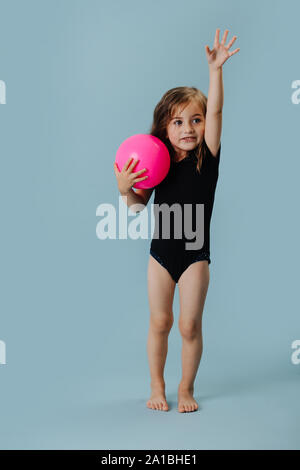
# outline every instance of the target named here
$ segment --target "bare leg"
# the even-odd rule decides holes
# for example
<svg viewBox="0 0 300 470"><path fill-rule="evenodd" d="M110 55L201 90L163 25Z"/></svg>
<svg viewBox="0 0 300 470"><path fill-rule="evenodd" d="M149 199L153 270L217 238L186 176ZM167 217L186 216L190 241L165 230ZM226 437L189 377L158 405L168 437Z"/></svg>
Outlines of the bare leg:
<svg viewBox="0 0 300 470"><path fill-rule="evenodd" d="M148 269L148 294L150 310L150 317L147 347L151 379L151 396L147 403L148 408L166 411L169 410L165 395L164 369L165 365L168 347L168 336L174 320L172 308L175 288L175 283L166 269L159 264L157 260L150 255Z"/></svg>
<svg viewBox="0 0 300 470"><path fill-rule="evenodd" d="M209 269L208 262L204 260L192 263L181 276L178 283L180 296L180 308L179 327L182 338L182 377L178 389L178 412L185 412L194 411L198 409L198 405L193 396L194 388L194 383L203 351L202 324L202 315L209 283Z"/></svg>

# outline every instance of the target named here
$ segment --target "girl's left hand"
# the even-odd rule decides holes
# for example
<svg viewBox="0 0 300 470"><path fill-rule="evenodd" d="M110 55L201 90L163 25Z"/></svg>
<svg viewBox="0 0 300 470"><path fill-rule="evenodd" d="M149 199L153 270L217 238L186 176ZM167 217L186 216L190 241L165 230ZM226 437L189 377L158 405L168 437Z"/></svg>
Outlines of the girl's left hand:
<svg viewBox="0 0 300 470"><path fill-rule="evenodd" d="M229 29L225 30L221 43L219 43L219 34L220 30L219 27L216 31L214 43L214 47L211 51L207 45L205 46L206 54L209 66L212 69L220 69L227 59L236 53L241 49L238 48L231 52L229 50L232 45L238 36L233 36L226 47L225 43Z"/></svg>

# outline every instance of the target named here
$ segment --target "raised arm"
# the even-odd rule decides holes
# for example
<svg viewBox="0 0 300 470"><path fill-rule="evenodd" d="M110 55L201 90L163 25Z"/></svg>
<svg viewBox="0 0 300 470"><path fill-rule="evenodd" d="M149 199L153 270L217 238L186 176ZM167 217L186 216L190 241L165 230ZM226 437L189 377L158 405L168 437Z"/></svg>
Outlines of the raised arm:
<svg viewBox="0 0 300 470"><path fill-rule="evenodd" d="M231 52L229 50L237 36L234 36L229 42L227 46L225 44L229 30L225 30L221 43L219 41L219 37L220 29L218 28L215 35L214 46L212 50L206 45L205 47L209 70L209 87L207 103L207 110L206 114L204 139L213 156L217 154L220 144L222 128L222 120L223 98L224 94L223 85L222 67L226 60L240 50L240 47Z"/></svg>

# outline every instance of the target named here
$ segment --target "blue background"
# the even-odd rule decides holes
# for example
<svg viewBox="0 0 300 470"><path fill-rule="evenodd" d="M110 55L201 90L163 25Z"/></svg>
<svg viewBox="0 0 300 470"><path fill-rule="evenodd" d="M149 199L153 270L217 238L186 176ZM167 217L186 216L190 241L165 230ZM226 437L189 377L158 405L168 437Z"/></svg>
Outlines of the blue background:
<svg viewBox="0 0 300 470"><path fill-rule="evenodd" d="M291 362L293 340L300 339L299 295L299 127L300 105L292 104L292 81L299 79L299 2L268 0L155 1L37 0L1 0L0 5L0 79L6 83L6 104L0 106L1 198L1 306L0 339L6 342L6 364L0 365L0 448L10 449L300 449L300 417L299 386L300 366ZM229 29L228 40L237 35L233 48L241 49L223 65L224 97L221 162L211 227L211 279L203 316L204 349L194 389L200 410L195 413L178 413L176 391L181 375L181 338L178 330L179 300L177 287L174 300L175 322L170 334L165 374L167 399L172 409L167 413L147 409L146 402L150 395L150 380L146 347L149 319L147 276L150 240L101 240L96 236L97 206L108 202L118 209L119 195L112 164L118 147L130 135L149 132L155 106L165 91L176 86L197 86L207 95L209 82L205 45L212 47L216 28Z"/></svg>

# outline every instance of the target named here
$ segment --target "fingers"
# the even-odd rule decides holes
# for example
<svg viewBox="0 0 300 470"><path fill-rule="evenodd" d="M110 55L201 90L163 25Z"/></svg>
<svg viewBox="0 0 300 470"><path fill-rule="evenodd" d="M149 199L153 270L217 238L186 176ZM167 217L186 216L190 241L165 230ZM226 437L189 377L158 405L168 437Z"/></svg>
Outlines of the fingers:
<svg viewBox="0 0 300 470"><path fill-rule="evenodd" d="M214 47L217 47L219 43L219 36L220 30L218 27L216 30L214 42Z"/></svg>
<svg viewBox="0 0 300 470"><path fill-rule="evenodd" d="M147 169L145 168L143 169L133 173L134 175L138 175L145 171L147 171Z"/></svg>
<svg viewBox="0 0 300 470"><path fill-rule="evenodd" d="M125 163L122 169L122 172L128 171L127 170L132 159L132 157L130 157ZM118 167L116 163L116 161L114 164L114 168L117 175L116 169L120 172L121 172ZM133 159L132 165L131 165L130 170L130 172L137 162Z"/></svg>
<svg viewBox="0 0 300 470"><path fill-rule="evenodd" d="M236 53L241 49L239 48L238 48L233 51L229 53L229 56L231 56Z"/></svg>
<svg viewBox="0 0 300 470"><path fill-rule="evenodd" d="M137 182L144 180L148 178L148 175L147 175L144 177L134 179L134 184Z"/></svg>
<svg viewBox="0 0 300 470"><path fill-rule="evenodd" d="M233 36L233 38L231 39L226 47L226 49L229 49L232 45L236 39L237 37L238 36Z"/></svg>
<svg viewBox="0 0 300 470"><path fill-rule="evenodd" d="M114 162L114 169L116 176L117 176L120 171L119 170L116 162Z"/></svg>
<svg viewBox="0 0 300 470"><path fill-rule="evenodd" d="M128 169L130 173L131 173L133 169L136 165L138 161L138 160L133 159L131 164Z"/></svg>
<svg viewBox="0 0 300 470"><path fill-rule="evenodd" d="M134 182L142 181L143 180L148 178L148 175L145 176L140 178L135 178ZM139 171L134 173L134 175L138 175L147 170L145 167L144 169L143 169Z"/></svg>
<svg viewBox="0 0 300 470"><path fill-rule="evenodd" d="M226 29L223 35L223 37L221 43L222 45L226 45L225 44L229 30L227 29Z"/></svg>
<svg viewBox="0 0 300 470"><path fill-rule="evenodd" d="M217 28L216 31L214 42L214 47L218 46L219 42L219 38L220 28ZM221 44L224 46L226 42L229 30L227 28L224 33L220 44ZM237 36L234 36L229 42L227 46L226 45L226 49L229 49L237 38ZM233 52L235 53L237 50Z"/></svg>
<svg viewBox="0 0 300 470"><path fill-rule="evenodd" d="M129 170L129 173L132 173L132 171L135 165L137 164L138 160L133 160L130 166L129 165L129 164L131 160L131 158L129 158L124 165L122 171L126 171ZM120 171L118 167L116 162L114 162L114 170L116 175L119 175L117 174L121 172ZM145 168L133 173L133 175L139 175L148 170ZM129 169L128 167L129 166Z"/></svg>
<svg viewBox="0 0 300 470"><path fill-rule="evenodd" d="M122 171L127 171L127 170L132 159L132 157L129 157L129 158L125 163L123 166Z"/></svg>

